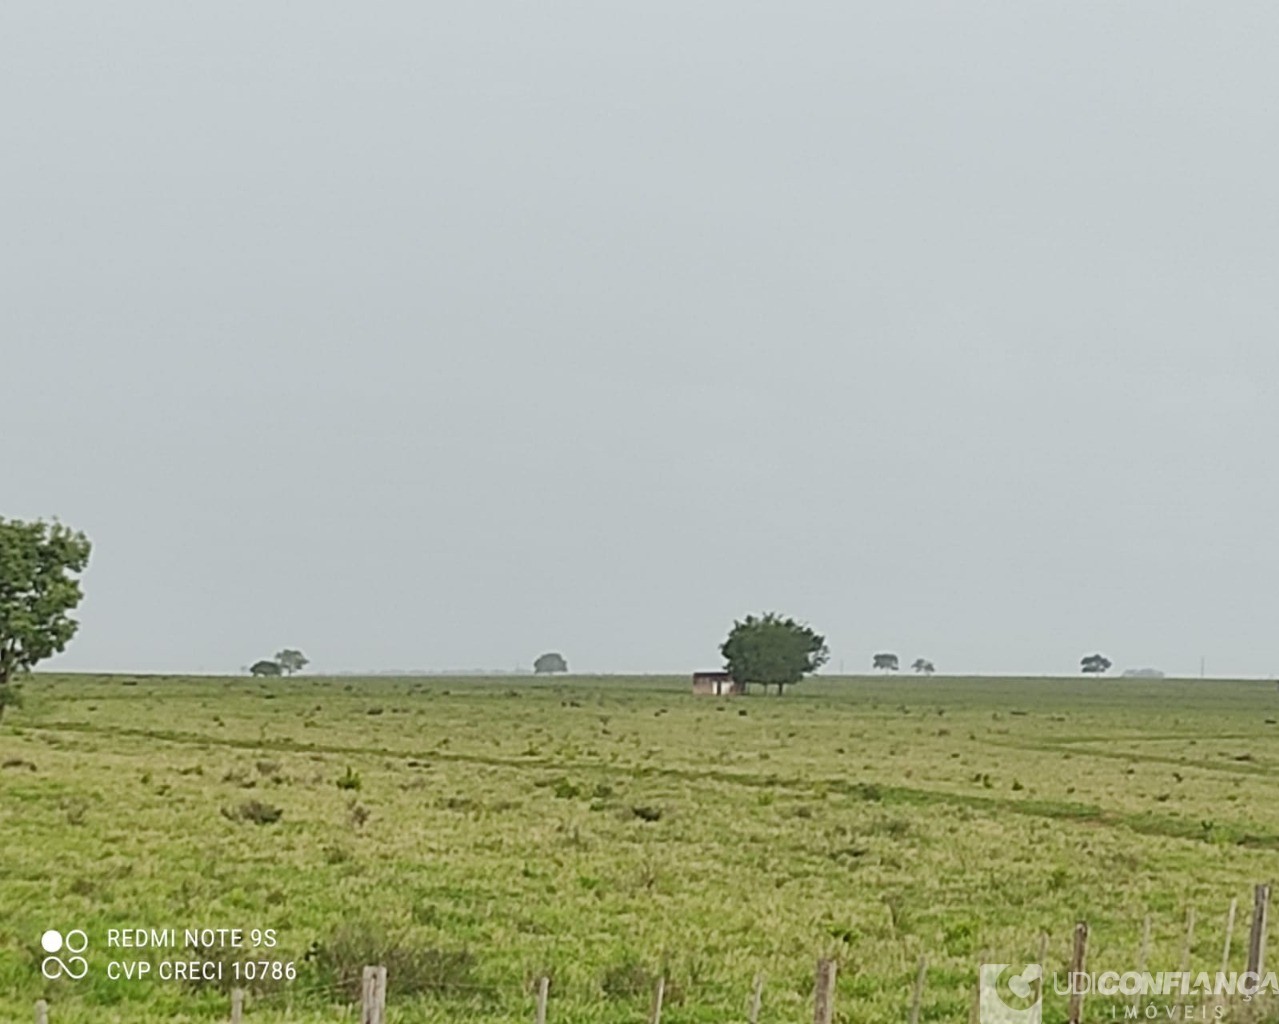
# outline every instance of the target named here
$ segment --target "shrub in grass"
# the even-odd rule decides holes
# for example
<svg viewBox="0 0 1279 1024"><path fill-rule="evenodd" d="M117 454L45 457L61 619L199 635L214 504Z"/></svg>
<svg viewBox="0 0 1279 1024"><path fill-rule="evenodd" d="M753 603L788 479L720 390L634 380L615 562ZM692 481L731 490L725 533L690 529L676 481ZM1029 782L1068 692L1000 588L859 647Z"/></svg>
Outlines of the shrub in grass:
<svg viewBox="0 0 1279 1024"><path fill-rule="evenodd" d="M336 865L346 863L353 859L353 853L349 848L338 844L330 844L324 848L323 852L325 863L332 865Z"/></svg>
<svg viewBox="0 0 1279 1024"><path fill-rule="evenodd" d="M561 778L554 783L552 787L552 791L557 798L564 799L573 799L578 797L581 793L581 788L566 778Z"/></svg>
<svg viewBox="0 0 1279 1024"><path fill-rule="evenodd" d="M362 782L361 777L348 766L344 774L336 780L336 785L340 790L356 791L360 790L362 786Z"/></svg>
<svg viewBox="0 0 1279 1024"><path fill-rule="evenodd" d="M658 970L650 969L632 957L627 958L605 969L600 978L600 987L606 998L612 1001L644 1001L652 998L659 978L665 976L664 995L664 1004L668 1006L682 1005L684 998L683 987L671 977L672 971L666 966Z"/></svg>
<svg viewBox="0 0 1279 1024"><path fill-rule="evenodd" d="M418 944L399 929L370 922L341 925L327 940L317 943L311 951L321 985L332 985L354 1002L360 998L363 969L368 964L383 965L387 970L389 995L405 997L427 995L444 997L484 995L486 989L477 975L478 959L468 948L444 949Z"/></svg>
<svg viewBox="0 0 1279 1024"><path fill-rule="evenodd" d="M222 814L230 820L240 822L250 822L261 825L271 824L280 820L283 815L283 809L257 800L245 801L234 808L223 808Z"/></svg>
<svg viewBox="0 0 1279 1024"><path fill-rule="evenodd" d="M601 975L600 986L605 997L611 1000L633 1000L650 994L654 991L658 976L633 958L628 958L607 968Z"/></svg>

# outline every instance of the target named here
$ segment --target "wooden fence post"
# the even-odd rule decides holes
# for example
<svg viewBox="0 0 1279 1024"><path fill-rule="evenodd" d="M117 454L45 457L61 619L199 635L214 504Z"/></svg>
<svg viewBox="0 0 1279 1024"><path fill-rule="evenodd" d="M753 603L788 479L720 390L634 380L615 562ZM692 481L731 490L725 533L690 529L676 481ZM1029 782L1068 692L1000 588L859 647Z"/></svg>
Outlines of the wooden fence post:
<svg viewBox="0 0 1279 1024"><path fill-rule="evenodd" d="M385 1024L386 1014L387 984L387 971L385 967L379 965L375 970L375 977L374 990L376 1013L375 1024Z"/></svg>
<svg viewBox="0 0 1279 1024"><path fill-rule="evenodd" d="M1071 992L1069 1003L1068 1018L1069 1024L1081 1024L1083 1008L1083 989L1082 978L1076 976L1083 974L1085 964L1088 927L1085 922L1079 922L1075 928L1074 943L1070 968Z"/></svg>
<svg viewBox="0 0 1279 1024"><path fill-rule="evenodd" d="M649 1024L660 1024L666 983L663 975L658 980L654 994L653 1006Z"/></svg>
<svg viewBox="0 0 1279 1024"><path fill-rule="evenodd" d="M923 992L926 978L927 962L925 957L921 957L919 963L913 992L908 1024L918 1024L919 1020Z"/></svg>
<svg viewBox="0 0 1279 1024"><path fill-rule="evenodd" d="M361 1009L360 1024L374 1024L373 1007L374 968L370 966L365 966L362 974Z"/></svg>
<svg viewBox="0 0 1279 1024"><path fill-rule="evenodd" d="M836 977L836 965L832 959L820 959L817 966L814 1007L814 1024L832 1024L834 1005Z"/></svg>
<svg viewBox="0 0 1279 1024"><path fill-rule="evenodd" d="M1146 914L1144 918L1142 936L1138 952L1137 973L1143 975L1146 971L1149 953L1151 930L1151 914ZM1141 997L1139 993L1135 992L1132 997L1132 1006L1139 1006Z"/></svg>
<svg viewBox="0 0 1279 1024"><path fill-rule="evenodd" d="M1270 888L1269 884L1260 884L1255 887L1253 915L1249 947L1247 971L1256 975L1259 981L1264 968L1266 941L1268 907Z"/></svg>
<svg viewBox="0 0 1279 1024"><path fill-rule="evenodd" d="M1232 945L1233 933L1236 919L1238 900L1232 898L1228 910L1220 971L1222 977L1228 972ZM1226 1004L1224 995L1214 988L1214 996L1212 1004L1216 1018L1220 1020Z"/></svg>
<svg viewBox="0 0 1279 1024"><path fill-rule="evenodd" d="M757 1024L762 1002L763 977L756 974L753 991L748 1012L748 1024Z"/></svg>
<svg viewBox="0 0 1279 1024"><path fill-rule="evenodd" d="M544 976L540 979L538 989L536 1013L536 1024L545 1024L546 1020L549 985L549 978Z"/></svg>
<svg viewBox="0 0 1279 1024"><path fill-rule="evenodd" d="M385 1008L387 975L385 967L375 966L365 966L362 979L362 1001L361 1024L385 1024Z"/></svg>
<svg viewBox="0 0 1279 1024"><path fill-rule="evenodd" d="M1225 974L1228 970L1237 909L1237 899L1232 899L1228 911L1221 967L1221 973Z"/></svg>
<svg viewBox="0 0 1279 1024"><path fill-rule="evenodd" d="M244 990L238 989L232 989L231 998L231 1003L230 1024L242 1024L243 1018Z"/></svg>
<svg viewBox="0 0 1279 1024"><path fill-rule="evenodd" d="M47 1016L48 1007L45 1000L40 1000L35 1003L34 1013L35 1024L48 1024L48 1014Z"/></svg>

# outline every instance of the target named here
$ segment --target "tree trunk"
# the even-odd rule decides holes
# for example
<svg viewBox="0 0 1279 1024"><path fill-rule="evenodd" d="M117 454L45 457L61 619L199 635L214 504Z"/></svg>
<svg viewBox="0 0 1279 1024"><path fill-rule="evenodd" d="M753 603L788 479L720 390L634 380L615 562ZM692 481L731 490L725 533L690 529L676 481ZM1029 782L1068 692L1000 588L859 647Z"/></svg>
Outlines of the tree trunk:
<svg viewBox="0 0 1279 1024"><path fill-rule="evenodd" d="M13 682L13 651L6 649L0 655L0 721L4 721L4 711L13 697L13 690L9 688L9 684Z"/></svg>

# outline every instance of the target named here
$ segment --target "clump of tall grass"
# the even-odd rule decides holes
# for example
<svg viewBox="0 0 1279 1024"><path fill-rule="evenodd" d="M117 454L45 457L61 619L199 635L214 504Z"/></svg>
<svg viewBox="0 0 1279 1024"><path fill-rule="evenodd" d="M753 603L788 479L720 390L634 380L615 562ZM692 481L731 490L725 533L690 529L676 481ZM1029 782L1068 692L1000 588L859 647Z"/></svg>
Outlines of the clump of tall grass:
<svg viewBox="0 0 1279 1024"><path fill-rule="evenodd" d="M478 958L468 947L445 949L415 943L409 936L392 934L390 929L370 921L340 925L326 940L315 943L310 954L321 984L341 990L352 1002L359 999L364 966L375 963L387 969L389 995L405 997L427 995L446 997L486 995L487 988L478 976Z"/></svg>

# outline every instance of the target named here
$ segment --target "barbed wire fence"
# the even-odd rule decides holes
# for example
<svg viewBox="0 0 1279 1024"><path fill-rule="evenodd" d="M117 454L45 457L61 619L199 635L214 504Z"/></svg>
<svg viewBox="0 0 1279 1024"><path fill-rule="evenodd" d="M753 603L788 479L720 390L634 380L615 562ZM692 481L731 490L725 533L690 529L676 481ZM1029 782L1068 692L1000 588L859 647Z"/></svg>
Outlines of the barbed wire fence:
<svg viewBox="0 0 1279 1024"><path fill-rule="evenodd" d="M259 993L236 987L229 992L229 1024L252 1024L253 1011L288 1009L299 1003L323 1002L343 1007L342 1020L358 1006L358 1024L387 1024L388 971L385 965L367 965L358 978L350 976L301 987L290 986ZM1255 885L1244 978L1253 978L1253 993L1239 992L1235 1001L1219 992L1197 995L1203 1020L1221 1019L1225 1009L1239 1009L1244 1020L1259 1020L1265 1008L1256 997L1264 978L1271 885ZM1069 994L1067 1024L1084 1024L1085 986L1073 982L1085 977L1090 926L1079 921L1073 930L1068 964ZM817 960L811 997L813 1024L835 1024L838 961L825 957ZM553 1019L553 988L550 976L540 975L526 985L535 1024L546 1024ZM906 1024L919 1024L929 975L928 958L920 957L905 1014ZM744 1020L746 1024L759 1024L766 986L763 975L756 975L749 994L743 993L743 1009L724 1018ZM670 979L659 973L652 983L646 1021L650 1024L661 1024L670 989ZM1228 973L1239 901L1232 899L1227 913L1220 968L1221 975ZM1186 913L1180 972L1187 976L1191 968L1196 919L1193 906ZM1038 936L1038 963L1041 969L1033 985L1033 1003L1042 1001L1049 935ZM1147 972L1151 933L1151 915L1145 915L1137 957L1137 975ZM968 1024L981 1024L983 997L980 978L973 984ZM35 1003L34 1024L58 1024L46 1000ZM495 991L491 985L452 987L476 997L491 997ZM1132 994L1130 1010L1122 1015L1124 1019L1143 1019L1140 994ZM358 981L358 1005L350 1000ZM988 952L981 954L983 963L989 960Z"/></svg>

